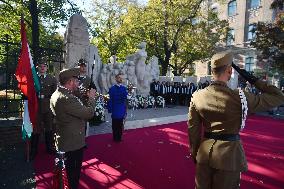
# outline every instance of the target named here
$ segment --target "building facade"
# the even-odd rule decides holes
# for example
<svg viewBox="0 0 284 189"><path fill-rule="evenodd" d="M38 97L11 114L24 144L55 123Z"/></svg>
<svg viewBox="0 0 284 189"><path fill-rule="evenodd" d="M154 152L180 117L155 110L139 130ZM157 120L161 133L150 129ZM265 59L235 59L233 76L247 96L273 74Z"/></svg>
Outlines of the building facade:
<svg viewBox="0 0 284 189"><path fill-rule="evenodd" d="M253 71L261 75L265 75L265 73L262 73L265 68L263 62L257 60L257 51L249 45L252 39L254 41L255 35L256 24L259 22L274 22L276 14L275 10L270 9L271 4L274 0L230 0L220 1L208 0L208 6L217 13L221 20L227 20L229 24L229 31L228 31L226 43L222 45L224 49L231 49L234 53L234 62L238 64L242 68L248 71ZM210 64L206 64L202 66L196 65L196 76L202 76L207 75L210 69Z"/></svg>

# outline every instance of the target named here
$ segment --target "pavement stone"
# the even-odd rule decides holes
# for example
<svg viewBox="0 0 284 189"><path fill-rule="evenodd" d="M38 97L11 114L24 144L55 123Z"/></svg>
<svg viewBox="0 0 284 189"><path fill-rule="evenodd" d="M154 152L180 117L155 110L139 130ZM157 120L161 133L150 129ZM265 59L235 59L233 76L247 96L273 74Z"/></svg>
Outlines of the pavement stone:
<svg viewBox="0 0 284 189"><path fill-rule="evenodd" d="M152 126L183 121L186 121L187 117L188 109L188 107L182 106L168 106L170 107L160 108L153 108L141 109L133 110L129 109L127 114L127 118L125 124L125 130L131 129L135 129L140 128ZM111 123L111 114L110 114L106 112L106 116L105 119L106 121L98 126L94 126L90 127L89 132L89 136L92 135L102 134L106 133L110 133L112 132Z"/></svg>
<svg viewBox="0 0 284 189"><path fill-rule="evenodd" d="M127 118L125 124L125 130L132 129L142 128L147 127L159 125L183 121L187 121L188 111L188 107L184 106L171 106L163 108L152 108L132 110L128 110ZM106 112L106 117L104 122L97 126L90 127L88 136L108 133L112 133L111 122L111 114ZM284 108L279 108L273 112L269 111L256 113L256 115L266 116L278 119L284 119Z"/></svg>

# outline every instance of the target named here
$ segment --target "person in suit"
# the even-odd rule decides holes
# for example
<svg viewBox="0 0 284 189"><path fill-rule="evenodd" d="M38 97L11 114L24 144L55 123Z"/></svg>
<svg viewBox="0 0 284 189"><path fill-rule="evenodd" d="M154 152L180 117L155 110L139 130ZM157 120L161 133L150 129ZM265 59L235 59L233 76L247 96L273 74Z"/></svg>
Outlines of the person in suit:
<svg viewBox="0 0 284 189"><path fill-rule="evenodd" d="M37 67L38 71L38 75L40 83L40 91L38 95L38 105L39 107L37 115L37 124L34 128L33 132L31 136L31 142L30 159L32 160L36 157L38 150L38 145L41 132L42 133L44 133L45 139L46 152L49 154L53 154L55 153L54 146L54 139L53 116L50 107L50 98L53 92L56 90L57 86L57 81L55 77L47 73L48 68L48 64L47 59L42 58L39 62L38 66Z"/></svg>
<svg viewBox="0 0 284 189"><path fill-rule="evenodd" d="M247 163L244 151L241 143L239 134L240 130L244 128L246 115L255 112L264 111L284 103L284 97L281 91L276 87L259 80L245 71L232 64L233 56L231 52L225 51L214 55L211 60L212 73L214 81L207 87L194 93L189 107L188 128L191 155L196 165L195 185L196 189L235 189L239 188L240 182L240 173L247 170ZM232 66L248 81L261 91L263 95L257 95L249 93L240 89L236 90L230 89L227 84L231 77L232 71Z"/></svg>
<svg viewBox="0 0 284 189"><path fill-rule="evenodd" d="M53 114L55 118L57 130L56 137L56 142L55 142L57 151L65 152L65 161L67 177L70 189L77 189L79 182L82 163L83 155L83 150L85 146L85 128L86 120L90 119L94 116L95 110L95 96L96 91L93 89L88 90L86 94L88 97L88 102L84 105L80 99L74 95L74 92L78 90L79 82L78 78L79 76L79 68L63 69L59 74L59 80L60 84L55 92L51 96L50 106Z"/></svg>
<svg viewBox="0 0 284 189"><path fill-rule="evenodd" d="M112 116L112 124L113 140L116 142L120 142L122 139L122 135L124 124L124 119L126 118L127 112L127 89L126 87L122 85L122 79L120 74L117 74L115 77L117 84L113 85L109 90L108 113L112 113L111 118Z"/></svg>

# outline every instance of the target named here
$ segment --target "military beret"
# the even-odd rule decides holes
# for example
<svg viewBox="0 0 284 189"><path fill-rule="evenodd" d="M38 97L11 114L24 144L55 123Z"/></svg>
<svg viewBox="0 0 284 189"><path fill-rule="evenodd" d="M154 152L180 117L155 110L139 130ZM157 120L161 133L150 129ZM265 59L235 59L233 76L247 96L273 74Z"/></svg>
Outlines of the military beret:
<svg viewBox="0 0 284 189"><path fill-rule="evenodd" d="M213 56L211 59L211 68L214 68L212 69L219 67L227 65L231 65L233 60L233 55L231 51L222 51L224 52L220 52L214 55Z"/></svg>
<svg viewBox="0 0 284 189"><path fill-rule="evenodd" d="M87 64L87 61L84 59L80 59L78 62L78 66L85 65Z"/></svg>
<svg viewBox="0 0 284 189"><path fill-rule="evenodd" d="M70 78L74 77L78 77L80 74L80 70L77 68L71 68L69 69L62 69L64 70L60 71L59 76L59 82L62 83L63 83L69 80Z"/></svg>

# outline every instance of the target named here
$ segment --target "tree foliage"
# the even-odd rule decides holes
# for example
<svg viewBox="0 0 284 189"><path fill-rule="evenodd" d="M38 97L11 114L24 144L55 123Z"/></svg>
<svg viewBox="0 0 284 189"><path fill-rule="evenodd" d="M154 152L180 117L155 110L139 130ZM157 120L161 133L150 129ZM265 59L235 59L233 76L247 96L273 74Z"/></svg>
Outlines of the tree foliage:
<svg viewBox="0 0 284 189"><path fill-rule="evenodd" d="M44 47L57 48L62 45L63 39L55 31L58 27L64 25L65 22L71 15L80 11L75 4L68 0L0 0L0 39L6 38L4 37L9 34L9 42L20 42L20 18L23 14L26 24L27 28L27 32L29 40L34 47Z"/></svg>
<svg viewBox="0 0 284 189"><path fill-rule="evenodd" d="M113 55L116 55L120 60L126 57L126 53L133 52L129 49L128 40L129 42L128 31L124 29L124 16L127 14L129 7L139 5L135 1L127 0L109 0L105 1L101 0L93 0L93 10L89 13L89 17L91 29L91 32L95 38L91 41L98 47L103 60L103 62L108 62L108 58Z"/></svg>
<svg viewBox="0 0 284 189"><path fill-rule="evenodd" d="M180 75L191 64L196 60L204 59L210 56L214 53L214 48L224 35L226 31L227 22L218 20L218 16L209 9L202 11L206 7L202 0L149 0L147 5L143 6L136 3L124 3L127 1L120 1L116 3L112 0L108 0L106 4L109 6L105 9L101 9L108 14L103 14L97 10L97 14L92 20L96 23L94 32L96 35L94 42L98 45L100 52L105 52L101 56L109 56L115 54L120 58L124 57L128 54L134 52L139 42L143 41L147 41L147 48L148 56L157 55L162 69L162 75L165 75L169 66L175 69L175 74ZM120 8L116 5L122 5ZM119 2L125 2L120 4Z"/></svg>
<svg viewBox="0 0 284 189"><path fill-rule="evenodd" d="M279 13L274 23L263 23L261 22L257 24L256 35L256 36L255 40L251 42L251 45L257 49L260 53L258 54L258 58L261 62L265 62L265 63L264 67L269 68L271 69L266 71L277 70L283 73L284 71L284 14ZM283 0L277 0L272 4L272 8L277 9L277 7L283 8Z"/></svg>

